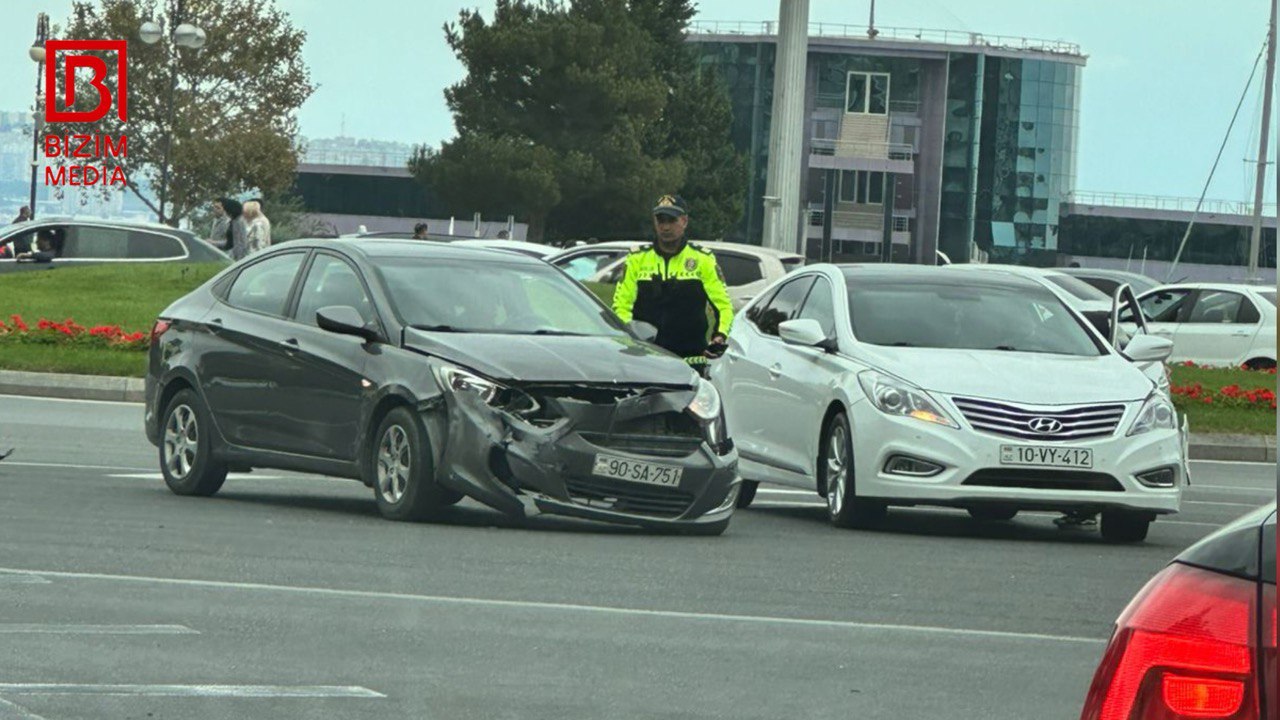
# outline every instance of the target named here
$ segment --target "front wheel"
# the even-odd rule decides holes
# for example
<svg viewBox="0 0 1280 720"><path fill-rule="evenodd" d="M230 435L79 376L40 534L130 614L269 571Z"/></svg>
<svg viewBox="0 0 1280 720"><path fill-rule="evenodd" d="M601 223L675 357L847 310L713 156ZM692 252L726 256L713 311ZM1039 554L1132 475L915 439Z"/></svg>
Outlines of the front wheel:
<svg viewBox="0 0 1280 720"><path fill-rule="evenodd" d="M820 445L820 461L818 465L818 481L826 490L828 517L834 526L846 528L867 526L883 518L887 509L883 503L857 498L852 437L848 421L844 413L834 415L823 435Z"/></svg>
<svg viewBox="0 0 1280 720"><path fill-rule="evenodd" d="M213 429L210 414L199 396L192 389L182 389L170 400L164 411L159 456L163 476L167 486L176 494L187 496L212 496L224 485L228 469L226 465L213 459L211 441Z"/></svg>
<svg viewBox="0 0 1280 720"><path fill-rule="evenodd" d="M420 422L407 408L398 407L391 410L381 422L376 433L372 459L373 486L379 511L387 519L399 521L413 521L426 519L438 515L442 509L461 497L437 484L434 479L434 464L430 451L426 433Z"/></svg>

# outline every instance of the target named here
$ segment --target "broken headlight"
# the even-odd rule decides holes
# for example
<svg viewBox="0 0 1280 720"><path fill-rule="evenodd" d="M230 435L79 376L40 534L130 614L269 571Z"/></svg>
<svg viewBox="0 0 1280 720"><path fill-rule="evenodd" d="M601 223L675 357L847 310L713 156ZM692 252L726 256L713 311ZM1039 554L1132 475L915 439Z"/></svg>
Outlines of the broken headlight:
<svg viewBox="0 0 1280 720"><path fill-rule="evenodd" d="M474 393L487 404L493 404L499 394L505 387L462 368L453 366L439 366L435 371L437 377L443 388L455 393Z"/></svg>
<svg viewBox="0 0 1280 720"><path fill-rule="evenodd" d="M704 379L698 377L695 396L687 408L689 412L704 423L716 420L721 415L721 400L718 392L712 384Z"/></svg>

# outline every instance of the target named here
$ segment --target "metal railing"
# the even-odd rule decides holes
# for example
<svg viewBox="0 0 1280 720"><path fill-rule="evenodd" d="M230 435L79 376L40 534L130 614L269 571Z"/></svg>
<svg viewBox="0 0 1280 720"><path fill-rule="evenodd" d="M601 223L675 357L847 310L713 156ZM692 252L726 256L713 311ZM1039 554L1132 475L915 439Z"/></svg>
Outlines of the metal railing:
<svg viewBox="0 0 1280 720"><path fill-rule="evenodd" d="M842 141L834 139L812 138L810 154L830 156L886 159L895 160L912 160L914 156L914 148L911 144L901 143L849 141Z"/></svg>
<svg viewBox="0 0 1280 720"><path fill-rule="evenodd" d="M347 165L386 167L406 167L411 156L411 151L403 150L396 151L345 149L315 149L304 152L299 162L314 164Z"/></svg>
<svg viewBox="0 0 1280 720"><path fill-rule="evenodd" d="M1087 192L1077 191L1068 195L1066 201L1072 204L1195 212L1199 198L1178 197L1119 193ZM1208 214L1243 215L1252 215L1254 207L1252 202L1205 199L1200 206L1200 212ZM1263 214L1270 217L1276 216L1277 206L1273 203L1263 203Z"/></svg>
<svg viewBox="0 0 1280 720"><path fill-rule="evenodd" d="M819 110L836 110L845 111L846 93L839 93L817 93L815 99L815 108ZM916 101L890 100L888 109L890 115L909 115L914 116L918 115L921 103Z"/></svg>
<svg viewBox="0 0 1280 720"><path fill-rule="evenodd" d="M835 210L833 214L833 227L840 228L851 228L878 230L883 229L883 214L879 212L864 212ZM894 213L892 220L892 232L910 232L911 216ZM825 211L821 208L810 207L806 210L808 220L807 225L811 227L821 227L824 222Z"/></svg>
<svg viewBox="0 0 1280 720"><path fill-rule="evenodd" d="M1032 51L1079 56L1082 52L1079 44L1062 41L958 31L917 28L876 27L872 40L914 41L950 45ZM696 21L690 25L690 34L729 35L775 35L777 28L776 21ZM808 35L823 37L869 38L867 26L839 23L810 22Z"/></svg>

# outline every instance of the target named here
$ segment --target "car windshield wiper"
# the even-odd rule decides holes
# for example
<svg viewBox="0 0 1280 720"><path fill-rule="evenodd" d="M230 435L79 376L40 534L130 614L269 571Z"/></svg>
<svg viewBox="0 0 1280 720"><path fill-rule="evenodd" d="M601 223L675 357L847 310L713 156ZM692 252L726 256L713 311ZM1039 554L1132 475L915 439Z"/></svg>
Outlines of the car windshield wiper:
<svg viewBox="0 0 1280 720"><path fill-rule="evenodd" d="M991 349L1002 351L1018 351L1018 349L1012 346L1006 345L1000 345L995 347Z"/></svg>
<svg viewBox="0 0 1280 720"><path fill-rule="evenodd" d="M433 325L421 324L410 324L409 327L417 330L433 332L445 332L464 333L470 331L445 324L437 324Z"/></svg>
<svg viewBox="0 0 1280 720"><path fill-rule="evenodd" d="M527 333L519 333L521 334L525 334L551 336L587 336L587 334L583 333L544 328L539 328L539 329L531 331Z"/></svg>

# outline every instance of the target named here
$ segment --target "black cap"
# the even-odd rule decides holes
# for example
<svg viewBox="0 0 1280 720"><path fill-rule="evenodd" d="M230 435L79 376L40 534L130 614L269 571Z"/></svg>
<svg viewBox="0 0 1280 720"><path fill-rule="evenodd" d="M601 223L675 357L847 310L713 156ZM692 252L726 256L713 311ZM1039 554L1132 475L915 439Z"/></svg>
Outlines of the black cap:
<svg viewBox="0 0 1280 720"><path fill-rule="evenodd" d="M687 205L681 196L674 194L667 194L660 197L656 205L653 209L653 215L667 215L677 217L685 215L688 213Z"/></svg>

